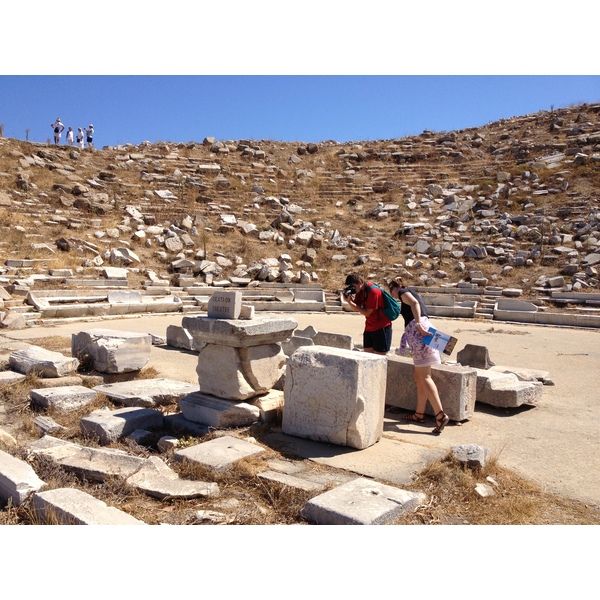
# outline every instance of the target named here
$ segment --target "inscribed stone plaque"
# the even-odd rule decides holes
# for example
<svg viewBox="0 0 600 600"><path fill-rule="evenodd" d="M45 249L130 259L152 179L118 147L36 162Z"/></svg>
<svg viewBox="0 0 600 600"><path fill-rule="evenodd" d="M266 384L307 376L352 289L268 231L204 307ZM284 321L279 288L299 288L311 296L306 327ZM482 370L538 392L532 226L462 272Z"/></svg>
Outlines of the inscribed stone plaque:
<svg viewBox="0 0 600 600"><path fill-rule="evenodd" d="M221 292L215 292L208 301L208 318L233 319L238 319L240 314L242 303L242 296L241 292L229 291L225 291Z"/></svg>

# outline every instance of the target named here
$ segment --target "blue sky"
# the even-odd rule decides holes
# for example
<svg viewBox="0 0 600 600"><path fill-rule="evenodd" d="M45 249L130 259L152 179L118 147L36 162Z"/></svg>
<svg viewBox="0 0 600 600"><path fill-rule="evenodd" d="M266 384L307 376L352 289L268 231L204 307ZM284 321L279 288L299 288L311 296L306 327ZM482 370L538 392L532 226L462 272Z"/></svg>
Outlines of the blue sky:
<svg viewBox="0 0 600 600"><path fill-rule="evenodd" d="M0 121L4 126L4 136L25 139L27 128L30 141L45 142L52 137L51 123L57 117L75 129L94 123L96 147L146 141L200 142L208 135L220 140L259 139L298 142L316 142L331 140L342 142L393 138L419 134L425 129L445 131L483 125L491 121L585 102L600 102L600 76L522 76L328 75L162 75L95 75L87 76L65 75L0 76Z"/></svg>
<svg viewBox="0 0 600 600"><path fill-rule="evenodd" d="M208 135L221 140L266 139L299 142L334 140L341 142L396 138L420 133L425 129L443 131L479 126L498 119L587 102L600 102L600 75L594 19L579 18L568 26L543 1L504 0L500 3L457 0L451 3L434 0L418 6L372 0L367 4L353 0L303 0L302 4L263 0L192 4L178 0L156 6L134 0L79 3L57 0L32 10L18 2L3 8L3 34L0 38L0 120L5 136L24 139L28 128L30 141L45 142L52 136L50 125L57 116L75 129L94 123L96 146L159 141L176 142L200 141ZM586 14L587 0L583 0L578 14Z"/></svg>

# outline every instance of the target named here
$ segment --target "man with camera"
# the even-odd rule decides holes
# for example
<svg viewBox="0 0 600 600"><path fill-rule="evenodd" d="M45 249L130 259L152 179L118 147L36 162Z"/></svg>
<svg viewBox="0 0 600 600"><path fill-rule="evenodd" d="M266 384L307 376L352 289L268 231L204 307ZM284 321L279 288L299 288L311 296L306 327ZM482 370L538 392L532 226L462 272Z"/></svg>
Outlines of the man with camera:
<svg viewBox="0 0 600 600"><path fill-rule="evenodd" d="M392 323L383 312L384 304L383 294L381 289L364 280L356 273L349 273L346 278L343 297L353 311L360 313L366 318L363 336L363 351L377 354L385 355L390 351L392 336Z"/></svg>

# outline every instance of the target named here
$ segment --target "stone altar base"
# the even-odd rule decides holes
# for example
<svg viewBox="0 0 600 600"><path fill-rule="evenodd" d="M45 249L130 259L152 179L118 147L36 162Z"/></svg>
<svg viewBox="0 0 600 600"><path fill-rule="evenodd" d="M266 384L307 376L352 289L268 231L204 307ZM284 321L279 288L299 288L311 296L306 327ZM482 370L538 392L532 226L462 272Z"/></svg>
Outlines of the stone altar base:
<svg viewBox="0 0 600 600"><path fill-rule="evenodd" d="M280 345L275 343L256 346L236 348L229 346L213 344L207 344L199 352L197 369L198 381L201 392L229 400L246 400L267 392L279 381L284 374L286 357Z"/></svg>
<svg viewBox="0 0 600 600"><path fill-rule="evenodd" d="M382 436L386 393L386 357L366 353L315 345L300 348L288 359L284 392L282 427L284 433L304 438L363 449L376 443Z"/></svg>
<svg viewBox="0 0 600 600"><path fill-rule="evenodd" d="M280 345L292 336L297 323L294 319L286 318L279 319L257 318L249 320L237 319L221 319L205 317L183 317L182 326L192 337L193 346L198 352L198 360L197 373L200 392L223 399L236 401L247 400L265 393L272 389L283 376L286 357Z"/></svg>

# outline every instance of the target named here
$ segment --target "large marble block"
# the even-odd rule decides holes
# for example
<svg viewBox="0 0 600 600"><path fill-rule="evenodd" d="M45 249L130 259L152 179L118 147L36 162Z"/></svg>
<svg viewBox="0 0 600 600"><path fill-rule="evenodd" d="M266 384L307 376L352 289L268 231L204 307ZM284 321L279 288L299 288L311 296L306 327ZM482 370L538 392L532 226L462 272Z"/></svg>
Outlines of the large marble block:
<svg viewBox="0 0 600 600"><path fill-rule="evenodd" d="M104 502L81 490L70 488L59 488L37 493L33 497L33 508L36 514L43 523L67 525L145 525L144 522L115 507L109 506Z"/></svg>
<svg viewBox="0 0 600 600"><path fill-rule="evenodd" d="M257 444L230 436L223 436L211 440L176 451L172 457L177 461L188 461L202 465L215 471L223 471L229 468L236 463L251 456L264 452L264 448Z"/></svg>
<svg viewBox="0 0 600 600"><path fill-rule="evenodd" d="M58 352L50 351L40 347L32 345L22 350L18 350L12 353L9 357L9 364L10 368L22 374L35 373L38 377L47 378L56 378L72 374L76 372L79 365L77 358L67 357Z"/></svg>
<svg viewBox="0 0 600 600"><path fill-rule="evenodd" d="M97 436L101 444L108 444L130 434L137 429L160 429L163 424L163 416L161 411L149 408L127 407L113 411L102 409L95 410L79 421L82 433Z"/></svg>
<svg viewBox="0 0 600 600"><path fill-rule="evenodd" d="M475 368L441 364L432 366L432 378L436 384L444 410L451 420L459 422L471 418L474 412L477 389L477 372ZM388 356L387 377L386 404L412 411L416 410L417 394L416 385L414 379L414 367L412 359L398 356ZM428 414L434 414L428 402L425 409Z"/></svg>
<svg viewBox="0 0 600 600"><path fill-rule="evenodd" d="M47 409L51 407L59 413L65 413L75 411L86 405L93 403L96 400L97 392L81 385L72 385L47 388L33 389L30 390L30 397L33 404Z"/></svg>
<svg viewBox="0 0 600 600"><path fill-rule="evenodd" d="M296 320L291 318L282 318L276 319L265 317L260 317L249 320L216 319L202 316L182 318L182 327L188 331L193 337L197 348L204 344L213 344L230 346L239 348L244 347L285 342L292 336L294 330L298 325Z"/></svg>
<svg viewBox="0 0 600 600"><path fill-rule="evenodd" d="M89 357L95 370L106 373L120 373L136 371L141 369L149 362L152 345L152 338L149 334L105 329L92 329L72 335L71 347L73 357Z"/></svg>
<svg viewBox="0 0 600 600"><path fill-rule="evenodd" d="M541 399L543 390L543 383L538 381L520 381L515 373L505 373L484 369L476 369L477 376L476 397L477 402L503 408L514 408L526 404L535 404Z"/></svg>
<svg viewBox="0 0 600 600"><path fill-rule="evenodd" d="M359 477L312 498L307 503L301 512L302 516L315 524L330 525L380 525L391 524L405 513L415 510L426 501L426 495L421 492L414 492L405 490L364 478Z"/></svg>
<svg viewBox="0 0 600 600"><path fill-rule="evenodd" d="M216 397L199 392L195 392L184 397L179 400L179 405L183 415L189 421L209 426L223 428L249 426L260 419L260 411L259 407L243 402L237 402Z"/></svg>
<svg viewBox="0 0 600 600"><path fill-rule="evenodd" d="M32 492L36 492L46 485L37 475L33 469L28 463L1 450L0 451L0 509L11 500L12 506L19 506Z"/></svg>
<svg viewBox="0 0 600 600"><path fill-rule="evenodd" d="M288 360L285 379L282 427L284 433L304 438L363 449L376 443L382 436L386 391L386 357L367 353L316 345L299 348Z"/></svg>
<svg viewBox="0 0 600 600"><path fill-rule="evenodd" d="M193 392L198 390L198 385L180 381L163 378L155 379L142 379L131 381L108 384L102 384L94 387L94 393L98 392L104 394L112 400L127 406L146 407L152 407L170 404Z"/></svg>
<svg viewBox="0 0 600 600"><path fill-rule="evenodd" d="M271 389L283 375L284 371L286 358L279 344L266 344L258 346L235 348L231 346L208 344L199 351L197 369L198 381L201 392L223 398L234 400L244 400L265 393Z"/></svg>

